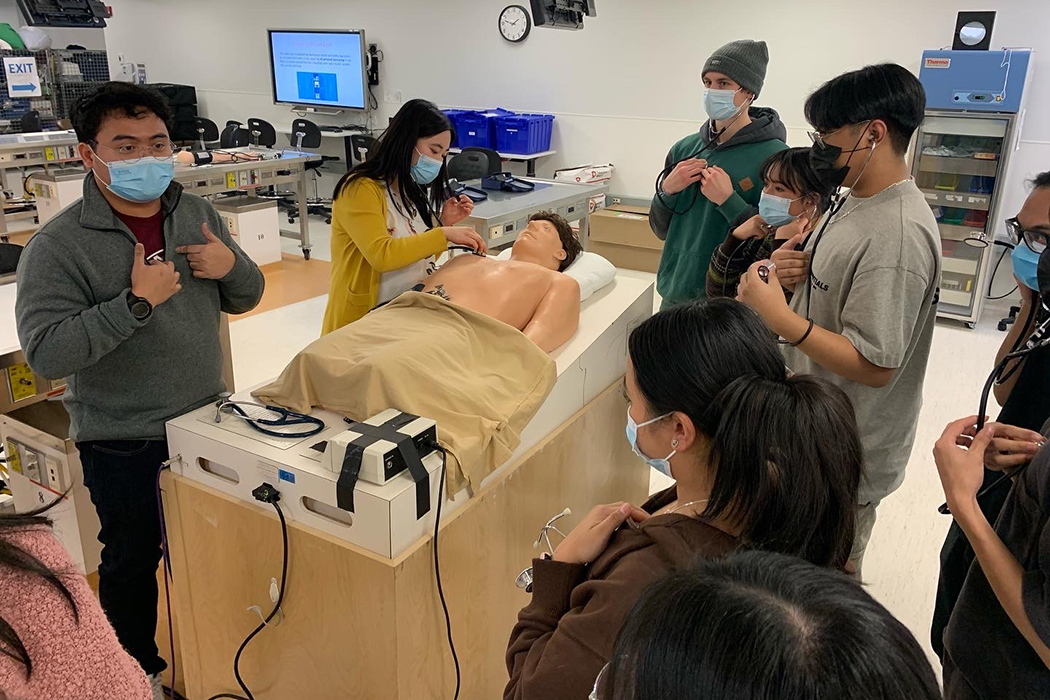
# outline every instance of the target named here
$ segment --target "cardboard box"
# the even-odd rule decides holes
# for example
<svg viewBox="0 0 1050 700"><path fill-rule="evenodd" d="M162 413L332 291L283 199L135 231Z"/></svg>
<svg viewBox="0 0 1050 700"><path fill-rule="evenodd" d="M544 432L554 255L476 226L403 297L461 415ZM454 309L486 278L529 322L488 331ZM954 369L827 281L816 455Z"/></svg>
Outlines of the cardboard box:
<svg viewBox="0 0 1050 700"><path fill-rule="evenodd" d="M604 209L596 212L590 217L590 226L588 250L603 256L617 267L654 273L658 270L664 242L657 238L649 226L648 217L649 207L613 204Z"/></svg>

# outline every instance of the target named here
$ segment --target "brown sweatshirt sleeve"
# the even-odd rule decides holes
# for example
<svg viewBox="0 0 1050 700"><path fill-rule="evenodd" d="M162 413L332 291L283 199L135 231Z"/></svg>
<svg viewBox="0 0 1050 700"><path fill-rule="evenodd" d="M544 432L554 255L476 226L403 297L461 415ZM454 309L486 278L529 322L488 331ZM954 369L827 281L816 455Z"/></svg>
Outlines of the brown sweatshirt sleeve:
<svg viewBox="0 0 1050 700"><path fill-rule="evenodd" d="M512 633L507 655L510 680L504 692L505 700L586 698L611 653L620 629L642 586L648 582L648 577L641 571L624 571L632 567L615 566L607 578L585 580L586 567L551 561L534 561L534 589L532 602L519 613L519 620Z"/></svg>

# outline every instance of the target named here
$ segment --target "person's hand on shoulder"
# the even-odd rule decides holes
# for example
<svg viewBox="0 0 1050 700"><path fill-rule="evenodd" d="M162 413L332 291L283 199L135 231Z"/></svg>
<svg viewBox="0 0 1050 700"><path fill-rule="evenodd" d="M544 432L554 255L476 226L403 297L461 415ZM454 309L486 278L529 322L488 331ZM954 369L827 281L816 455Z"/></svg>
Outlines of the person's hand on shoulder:
<svg viewBox="0 0 1050 700"><path fill-rule="evenodd" d="M629 519L636 523L644 522L650 517L648 513L625 502L596 506L571 532L568 536L557 548L553 556L554 561L575 564L588 564L597 559L607 546L614 532Z"/></svg>
<svg viewBox="0 0 1050 700"><path fill-rule="evenodd" d="M739 226L732 231L731 235L735 238L742 241L751 238L765 238L769 233L771 229L760 215L755 215Z"/></svg>

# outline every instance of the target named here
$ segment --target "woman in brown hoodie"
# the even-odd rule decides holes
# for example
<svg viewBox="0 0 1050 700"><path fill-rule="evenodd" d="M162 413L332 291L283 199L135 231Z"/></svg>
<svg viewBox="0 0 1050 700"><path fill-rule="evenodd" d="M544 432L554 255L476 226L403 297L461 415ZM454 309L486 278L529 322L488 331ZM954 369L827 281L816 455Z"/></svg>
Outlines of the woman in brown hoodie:
<svg viewBox="0 0 1050 700"><path fill-rule="evenodd" d="M802 376L789 377L775 342L757 315L733 299L712 299L664 310L635 330L630 337L626 391L629 399L628 436L641 458L676 479L676 485L655 495L639 509L624 503L597 506L559 545L553 558L533 561L533 601L520 612L506 656L511 679L505 691L506 699L584 700L610 656L623 621L645 587L668 572L694 563L697 558L719 557L738 549L757 549L794 555L820 566L842 569L848 561L854 530L857 492L861 477L861 447L852 406L843 392L823 380Z"/></svg>

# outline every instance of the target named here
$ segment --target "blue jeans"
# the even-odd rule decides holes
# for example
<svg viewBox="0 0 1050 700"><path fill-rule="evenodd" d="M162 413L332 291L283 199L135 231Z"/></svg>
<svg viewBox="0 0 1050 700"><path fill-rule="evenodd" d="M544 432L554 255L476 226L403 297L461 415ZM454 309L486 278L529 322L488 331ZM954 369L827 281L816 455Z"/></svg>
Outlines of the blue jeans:
<svg viewBox="0 0 1050 700"><path fill-rule="evenodd" d="M84 473L84 481L97 512L101 527L98 538L103 547L99 569L99 599L120 642L147 674L157 674L168 666L159 656L155 640L158 608L157 570L162 554L156 490L156 476L162 462L168 458L167 441L157 440L86 441L77 444Z"/></svg>

